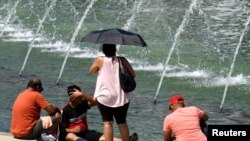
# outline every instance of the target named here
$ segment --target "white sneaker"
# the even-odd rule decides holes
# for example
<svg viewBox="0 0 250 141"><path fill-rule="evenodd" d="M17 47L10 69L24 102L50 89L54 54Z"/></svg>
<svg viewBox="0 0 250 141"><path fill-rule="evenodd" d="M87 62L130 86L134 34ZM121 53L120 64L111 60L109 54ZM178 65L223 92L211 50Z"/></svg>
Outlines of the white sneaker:
<svg viewBox="0 0 250 141"><path fill-rule="evenodd" d="M41 135L41 139L44 141L56 141L56 139L53 135L45 133L42 133Z"/></svg>

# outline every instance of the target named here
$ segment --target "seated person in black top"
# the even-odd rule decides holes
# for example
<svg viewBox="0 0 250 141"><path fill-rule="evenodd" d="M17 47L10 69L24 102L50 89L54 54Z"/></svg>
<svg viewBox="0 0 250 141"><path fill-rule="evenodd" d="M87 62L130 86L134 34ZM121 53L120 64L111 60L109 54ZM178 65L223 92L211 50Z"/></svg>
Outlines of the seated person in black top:
<svg viewBox="0 0 250 141"><path fill-rule="evenodd" d="M89 95L84 92L81 92L81 89L76 85L71 85L73 86L69 86L67 91L69 96L74 92L76 92L81 93L81 97L73 98L69 97L69 103L63 108L62 115L62 121L60 127L60 132L59 141L86 141L84 140L91 141L105 141L105 139L103 133L98 132L94 130L89 130L87 120L87 112L91 107L96 105L96 101L94 100L92 96ZM114 137L113 141L121 141L121 139Z"/></svg>

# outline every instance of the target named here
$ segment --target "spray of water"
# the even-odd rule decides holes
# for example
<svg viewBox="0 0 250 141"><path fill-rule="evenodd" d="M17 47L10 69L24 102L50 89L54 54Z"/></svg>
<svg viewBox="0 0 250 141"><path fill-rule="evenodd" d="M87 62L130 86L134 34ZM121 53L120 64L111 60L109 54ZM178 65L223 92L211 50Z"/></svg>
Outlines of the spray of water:
<svg viewBox="0 0 250 141"><path fill-rule="evenodd" d="M75 39L78 34L80 29L81 29L83 23L88 13L93 6L97 0L92 0L90 4L89 4L82 17L75 30L71 39L70 44L67 50L66 56L65 57L61 68L60 73L57 80L57 85L58 85L62 74L67 60L70 52L71 48L74 44Z"/></svg>
<svg viewBox="0 0 250 141"><path fill-rule="evenodd" d="M9 22L13 14L14 15L15 15L17 6L21 1L22 0L17 0L14 5L10 12L9 13L4 23L4 25L2 29L3 29L1 32L0 33L0 37L2 37L4 33L5 30L4 29L7 25Z"/></svg>
<svg viewBox="0 0 250 141"><path fill-rule="evenodd" d="M139 13L141 5L142 5L143 0L138 0L140 1L135 1L133 6L132 15L127 21L126 23L122 28L122 29L127 30L129 30L132 26L136 17L137 13ZM117 51L119 51L120 45L117 46Z"/></svg>
<svg viewBox="0 0 250 141"><path fill-rule="evenodd" d="M130 29L133 24L137 14L140 12L140 8L143 2L143 0L138 0L140 1L135 1L133 7L132 12L133 10L132 16L128 19L126 23L123 27L123 29L128 30Z"/></svg>
<svg viewBox="0 0 250 141"><path fill-rule="evenodd" d="M30 45L29 43L29 47L23 63L22 67L20 71L19 76L21 76L26 64L31 51L33 47L33 45L38 34L40 30L41 29L44 22L46 18L49 14L49 10L50 12L51 8L52 10L56 2L56 0L52 0L49 6L49 8L48 6L44 14L42 19L40 20L39 21L39 25L37 29L33 38L32 39Z"/></svg>
<svg viewBox="0 0 250 141"><path fill-rule="evenodd" d="M233 71L234 66L238 52L240 48L243 38L245 34L248 29L248 26L250 22L250 16L249 16L245 24L245 27L240 37L239 42L237 45L236 49L234 53L234 56L233 61L230 68L227 78L229 79L230 78ZM226 83L224 90L224 91L220 107L220 109L221 111L225 100L225 99L227 92L228 87L228 83Z"/></svg>
<svg viewBox="0 0 250 141"><path fill-rule="evenodd" d="M154 103L156 103L156 100L160 89L162 84L163 78L165 74L166 70L166 66L167 66L171 57L173 50L174 50L181 33L183 32L186 25L188 24L190 15L193 13L193 8L194 10L197 6L197 0L192 0L191 4L190 4L189 8L186 12L184 16L183 20L181 24L178 28L176 34L175 34L173 43L170 49L169 53L165 62L162 74L158 85L156 93L154 99Z"/></svg>

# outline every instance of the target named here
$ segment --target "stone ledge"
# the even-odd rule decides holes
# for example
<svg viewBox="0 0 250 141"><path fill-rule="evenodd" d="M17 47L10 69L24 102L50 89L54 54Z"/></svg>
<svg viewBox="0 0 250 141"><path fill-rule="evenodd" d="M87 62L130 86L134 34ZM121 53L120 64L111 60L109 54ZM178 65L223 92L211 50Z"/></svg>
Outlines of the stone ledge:
<svg viewBox="0 0 250 141"><path fill-rule="evenodd" d="M0 132L0 141L37 141L35 140L22 140L13 138L12 134L4 132Z"/></svg>

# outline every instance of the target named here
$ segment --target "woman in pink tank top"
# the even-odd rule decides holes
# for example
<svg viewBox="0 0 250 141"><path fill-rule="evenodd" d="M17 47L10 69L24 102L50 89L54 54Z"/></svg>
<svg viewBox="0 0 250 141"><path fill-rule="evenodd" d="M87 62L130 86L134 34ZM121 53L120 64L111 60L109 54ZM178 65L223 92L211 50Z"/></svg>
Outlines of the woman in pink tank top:
<svg viewBox="0 0 250 141"><path fill-rule="evenodd" d="M135 141L139 139L136 133L133 133L129 138L129 130L126 121L127 113L129 106L129 98L127 94L121 89L119 77L119 64L118 59L116 55L116 45L112 44L103 44L102 49L105 56L100 56L95 59L89 70L90 74L98 73L94 97L97 101L97 105L102 117L104 131L105 141L113 141L113 119L115 118L117 124L123 141ZM129 70L129 72L135 77L134 71L129 62L124 57L124 61Z"/></svg>

